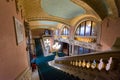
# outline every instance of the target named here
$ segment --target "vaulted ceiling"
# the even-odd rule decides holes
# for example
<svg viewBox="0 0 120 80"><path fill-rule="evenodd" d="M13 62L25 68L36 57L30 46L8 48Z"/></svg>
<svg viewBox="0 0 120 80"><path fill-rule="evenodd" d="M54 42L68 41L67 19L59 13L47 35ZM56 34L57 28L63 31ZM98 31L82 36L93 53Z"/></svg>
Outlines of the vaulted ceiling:
<svg viewBox="0 0 120 80"><path fill-rule="evenodd" d="M69 0L51 0L53 1L49 0L41 0L41 6L44 11L50 15L63 18L67 19L71 19L75 17L85 13L86 11L81 7L75 4Z"/></svg>
<svg viewBox="0 0 120 80"><path fill-rule="evenodd" d="M23 0L23 2L22 4L24 8L24 15L25 17L28 21L30 23L31 29L42 28L55 28L59 22L60 23L70 25L71 25L71 21L72 23L74 19L78 19L75 17L80 17L86 15L93 16L100 20L101 18L101 20L108 16L112 16L117 17L118 15L118 11L114 0Z"/></svg>

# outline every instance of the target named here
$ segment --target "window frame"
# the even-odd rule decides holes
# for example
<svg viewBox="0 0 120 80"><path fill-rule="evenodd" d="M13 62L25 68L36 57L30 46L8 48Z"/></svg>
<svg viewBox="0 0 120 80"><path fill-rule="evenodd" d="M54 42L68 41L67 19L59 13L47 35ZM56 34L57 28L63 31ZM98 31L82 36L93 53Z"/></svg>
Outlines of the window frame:
<svg viewBox="0 0 120 80"><path fill-rule="evenodd" d="M70 31L68 27L64 26L62 30L62 35L69 35L69 31Z"/></svg>
<svg viewBox="0 0 120 80"><path fill-rule="evenodd" d="M95 22L91 20L86 20L86 21L81 22L77 27L75 33L76 36L96 36L98 35L93 35L93 28L97 26L93 26L93 25ZM88 23L86 22L89 22L90 21L90 24L89 35L87 35L87 31L86 33ZM81 29L83 26L84 28L83 34L80 33L82 32ZM97 31L97 30L96 29L96 31ZM78 31L79 31L79 32L78 33Z"/></svg>

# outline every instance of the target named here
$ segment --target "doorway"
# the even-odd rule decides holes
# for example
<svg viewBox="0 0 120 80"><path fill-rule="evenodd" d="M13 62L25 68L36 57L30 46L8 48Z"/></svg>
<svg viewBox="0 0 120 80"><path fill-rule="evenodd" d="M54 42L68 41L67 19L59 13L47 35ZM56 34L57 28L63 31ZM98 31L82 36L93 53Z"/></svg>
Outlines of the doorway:
<svg viewBox="0 0 120 80"><path fill-rule="evenodd" d="M64 42L61 42L62 46L61 51L62 49L62 51L65 55L69 56L69 44Z"/></svg>

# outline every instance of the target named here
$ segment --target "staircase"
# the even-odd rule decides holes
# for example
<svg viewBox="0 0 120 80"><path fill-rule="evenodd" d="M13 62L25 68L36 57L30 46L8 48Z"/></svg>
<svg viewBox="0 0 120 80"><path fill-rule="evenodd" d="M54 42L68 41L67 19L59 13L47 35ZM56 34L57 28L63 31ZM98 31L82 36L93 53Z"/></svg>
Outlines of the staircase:
<svg viewBox="0 0 120 80"><path fill-rule="evenodd" d="M47 63L43 63L39 65L38 68L40 72L41 80L81 80L79 78L65 72L57 69L48 65Z"/></svg>
<svg viewBox="0 0 120 80"><path fill-rule="evenodd" d="M120 75L119 77L120 71L120 51L113 51L99 52L87 54L85 54L77 56L60 57L54 60L55 64L51 66L47 63L55 58L55 53L54 51L53 55L48 56L44 57L43 54L43 52L41 48L41 43L39 43L39 49L40 49L37 54L38 54L36 61L36 62L38 66L38 70L40 78L40 80L120 80ZM57 54L60 56L61 56L61 54ZM64 56L63 53L62 56Z"/></svg>
<svg viewBox="0 0 120 80"><path fill-rule="evenodd" d="M54 60L56 54L54 51L53 54L48 56L44 56L43 53L41 42L39 40L41 39L36 39L35 44L36 42L36 55L37 53L36 63L37 65L40 78L40 80L81 80L79 78L65 72L57 69L53 67L49 66L48 62L52 60ZM64 56L66 55L62 53L58 53L59 58L60 57Z"/></svg>
<svg viewBox="0 0 120 80"><path fill-rule="evenodd" d="M79 79L84 80L120 80L120 74L119 76L120 72L120 51L108 51L104 52L99 52L87 54L85 54L78 56L65 57L57 58L55 61L54 67L55 66L61 70L65 72L79 77Z"/></svg>

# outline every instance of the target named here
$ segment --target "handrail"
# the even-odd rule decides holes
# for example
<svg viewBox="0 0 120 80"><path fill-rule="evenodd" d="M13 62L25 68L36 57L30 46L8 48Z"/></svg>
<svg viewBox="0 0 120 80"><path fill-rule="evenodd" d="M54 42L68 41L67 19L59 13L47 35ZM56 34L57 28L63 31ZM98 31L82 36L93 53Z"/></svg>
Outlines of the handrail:
<svg viewBox="0 0 120 80"><path fill-rule="evenodd" d="M59 67L62 70L69 73L79 77L80 78L84 79L85 80L120 80L120 75L119 77L120 71L120 51L107 51L105 52L99 52L87 54L85 54L77 56L72 56L62 57L55 59L55 66Z"/></svg>

